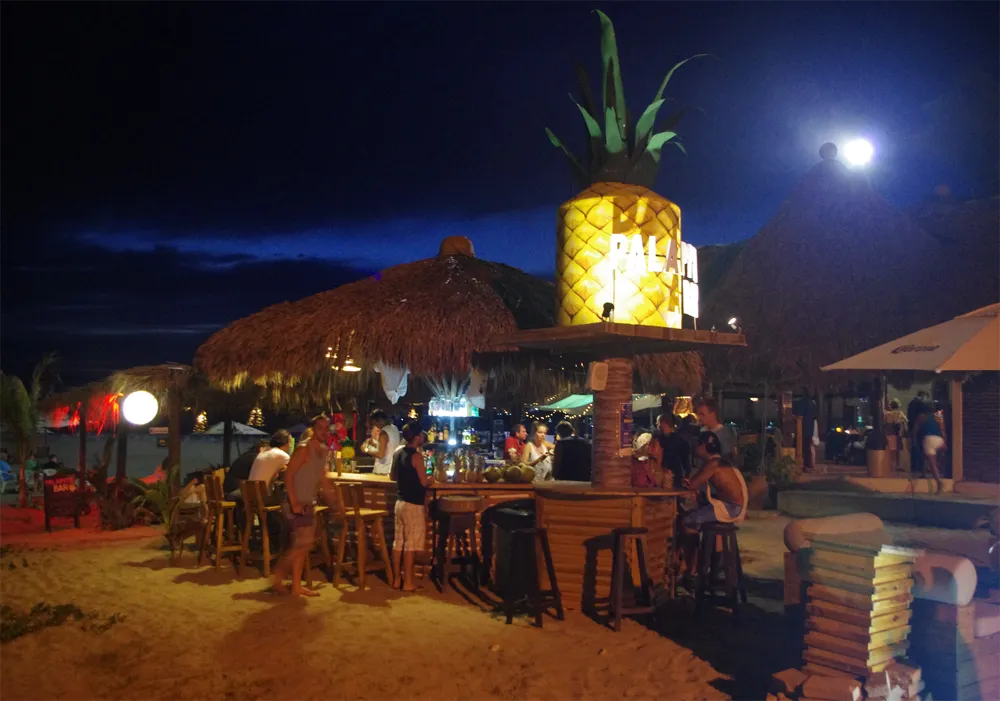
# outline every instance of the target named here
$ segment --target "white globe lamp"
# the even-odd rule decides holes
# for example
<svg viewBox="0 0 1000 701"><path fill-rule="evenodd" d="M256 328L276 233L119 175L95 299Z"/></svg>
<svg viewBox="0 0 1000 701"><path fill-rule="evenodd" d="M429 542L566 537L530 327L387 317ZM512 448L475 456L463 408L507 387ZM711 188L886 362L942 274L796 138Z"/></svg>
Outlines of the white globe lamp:
<svg viewBox="0 0 1000 701"><path fill-rule="evenodd" d="M125 418L129 423L140 426L147 424L155 418L158 412L159 408L157 400L152 394L143 390L133 392L126 396L122 405L122 411Z"/></svg>
<svg viewBox="0 0 1000 701"><path fill-rule="evenodd" d="M874 149L871 143L864 139L856 139L849 142L844 146L843 153L845 158L852 166L859 167L864 167L870 163L874 154Z"/></svg>

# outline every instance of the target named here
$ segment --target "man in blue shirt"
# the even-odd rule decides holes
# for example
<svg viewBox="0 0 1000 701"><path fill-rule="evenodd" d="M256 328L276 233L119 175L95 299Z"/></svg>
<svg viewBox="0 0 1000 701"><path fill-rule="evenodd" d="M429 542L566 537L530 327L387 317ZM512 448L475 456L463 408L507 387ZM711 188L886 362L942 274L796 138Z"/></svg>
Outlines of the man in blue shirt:
<svg viewBox="0 0 1000 701"><path fill-rule="evenodd" d="M7 482L15 479L11 465L9 463L10 458L7 450L5 449L0 450L0 484L4 484Z"/></svg>

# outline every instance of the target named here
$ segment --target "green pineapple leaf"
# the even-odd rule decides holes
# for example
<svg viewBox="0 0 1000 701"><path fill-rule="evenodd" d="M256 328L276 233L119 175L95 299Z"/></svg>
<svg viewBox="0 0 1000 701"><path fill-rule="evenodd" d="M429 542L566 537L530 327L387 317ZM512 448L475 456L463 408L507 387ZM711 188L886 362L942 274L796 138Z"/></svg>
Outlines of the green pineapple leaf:
<svg viewBox="0 0 1000 701"><path fill-rule="evenodd" d="M596 108L596 102L591 88L589 76L582 64L577 63L575 67L583 108L588 114L592 116L599 113ZM588 138L586 162L592 167L595 161L598 157L599 151L595 151L592 141Z"/></svg>
<svg viewBox="0 0 1000 701"><path fill-rule="evenodd" d="M657 114L666 100L661 99L654 102L647 107L641 116L636 126L633 155L640 155L648 143L654 127Z"/></svg>
<svg viewBox="0 0 1000 701"><path fill-rule="evenodd" d="M574 179L578 185L585 187L590 184L590 179L587 171L581 165L576 157L570 152L554 134L550 129L546 128L545 131L552 145L562 150L567 159L570 164Z"/></svg>
<svg viewBox="0 0 1000 701"><path fill-rule="evenodd" d="M605 121L605 130L606 132L605 143L608 153L614 155L620 154L625 152L625 143L620 129L618 116L614 108L606 108Z"/></svg>
<svg viewBox="0 0 1000 701"><path fill-rule="evenodd" d="M589 138L592 140L603 141L603 137L601 128L594 116L578 102L570 96L570 98L578 108L585 122Z"/></svg>
<svg viewBox="0 0 1000 701"><path fill-rule="evenodd" d="M603 99L605 109L613 108L619 120L619 134L624 127L625 100L616 39L613 24L608 16L599 10L595 10L599 17L601 25L601 43L602 62L604 73L603 88L604 92Z"/></svg>
<svg viewBox="0 0 1000 701"><path fill-rule="evenodd" d="M655 102L662 99L666 87L676 70L688 62L697 58L706 57L717 58L711 54L696 54L675 64L668 72L661 84L653 100Z"/></svg>

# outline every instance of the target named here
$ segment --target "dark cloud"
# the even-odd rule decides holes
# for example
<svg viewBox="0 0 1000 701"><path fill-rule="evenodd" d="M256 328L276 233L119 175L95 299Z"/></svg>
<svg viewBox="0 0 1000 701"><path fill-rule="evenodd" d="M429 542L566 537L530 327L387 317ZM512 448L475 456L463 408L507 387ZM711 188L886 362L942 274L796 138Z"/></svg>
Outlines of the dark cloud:
<svg viewBox="0 0 1000 701"><path fill-rule="evenodd" d="M63 379L68 382L89 380L120 367L165 361L190 362L195 350L212 332L235 319L281 301L298 299L369 275L373 272L330 260L293 259L276 262L247 257L184 254L169 246L159 245L149 251L110 251L92 245L64 243L45 255L45 263L6 264L2 280L3 310L2 358L4 370L25 373L44 352L57 351L64 360Z"/></svg>

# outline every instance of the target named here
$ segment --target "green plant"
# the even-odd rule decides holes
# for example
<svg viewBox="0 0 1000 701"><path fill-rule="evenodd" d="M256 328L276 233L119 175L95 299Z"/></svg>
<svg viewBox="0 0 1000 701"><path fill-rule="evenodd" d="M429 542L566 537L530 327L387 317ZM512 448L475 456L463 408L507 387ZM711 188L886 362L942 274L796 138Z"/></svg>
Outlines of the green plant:
<svg viewBox="0 0 1000 701"><path fill-rule="evenodd" d="M19 464L19 490L18 503L21 508L27 507L26 463L31 457L40 414L39 402L42 392L43 380L57 359L57 354L49 353L34 367L29 391L19 377L0 373L0 402L3 423L13 439Z"/></svg>
<svg viewBox="0 0 1000 701"><path fill-rule="evenodd" d="M545 132L553 146L562 150L568 161L578 186L585 188L591 183L609 181L652 187L659 166L663 145L671 144L685 152L674 130L687 110L683 108L671 115L664 124L664 131L653 133L658 113L666 101L663 94L674 72L689 61L709 54L697 54L679 62L669 70L653 99L634 125L625 101L615 32L611 20L597 9L601 25L602 82L602 102L599 106L594 99L587 73L581 66L577 66L577 75L581 96L580 102L569 96L582 115L587 129L587 163L585 167L547 127Z"/></svg>
<svg viewBox="0 0 1000 701"><path fill-rule="evenodd" d="M769 484L776 487L783 487L792 484L799 475L801 471L799 466L794 458L789 456L783 456L767 463L764 468L764 474Z"/></svg>
<svg viewBox="0 0 1000 701"><path fill-rule="evenodd" d="M763 466L762 456L760 447L753 442L742 447L741 454L742 471L745 476L756 476L760 474Z"/></svg>
<svg viewBox="0 0 1000 701"><path fill-rule="evenodd" d="M172 486L179 477L180 470L178 465L174 465L169 471L165 479L153 483L147 484L136 478L130 478L130 484L141 492L132 499L131 503L136 509L136 515L146 517L152 522L158 522L163 524L165 530L169 532L173 513L178 500L178 493L174 492Z"/></svg>

